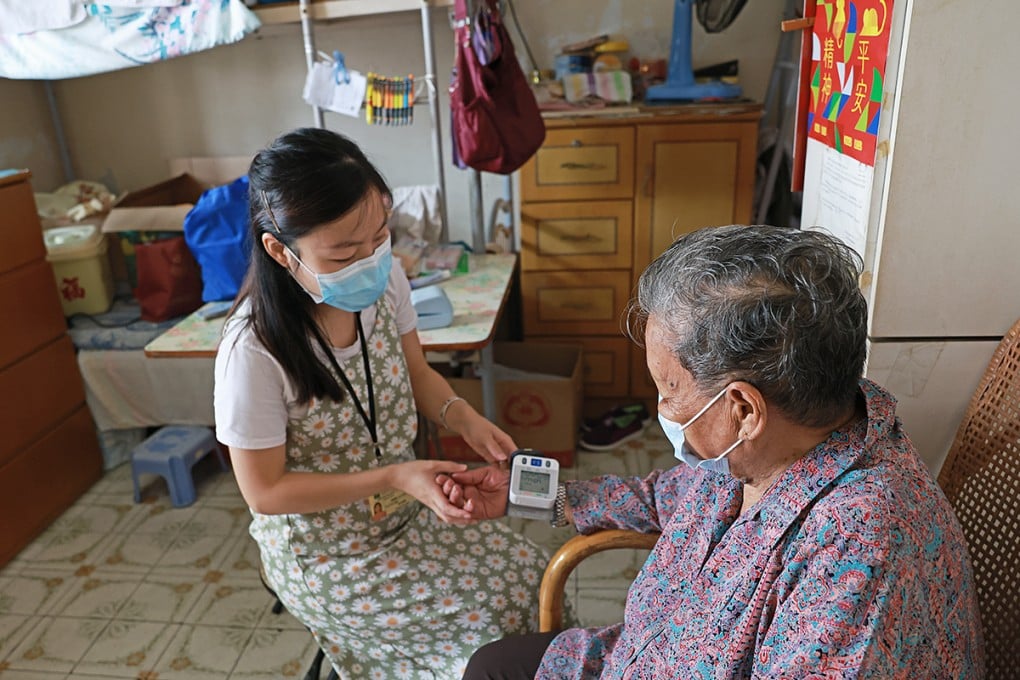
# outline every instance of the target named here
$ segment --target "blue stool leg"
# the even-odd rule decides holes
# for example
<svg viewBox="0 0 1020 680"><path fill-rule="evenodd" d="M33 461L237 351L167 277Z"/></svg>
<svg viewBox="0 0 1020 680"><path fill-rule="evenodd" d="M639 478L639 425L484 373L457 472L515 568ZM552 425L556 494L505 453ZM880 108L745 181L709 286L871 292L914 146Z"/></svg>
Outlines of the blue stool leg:
<svg viewBox="0 0 1020 680"><path fill-rule="evenodd" d="M139 473L135 465L134 461L132 461L132 475L134 494L134 502L138 504L141 500L141 492L139 480Z"/></svg>
<svg viewBox="0 0 1020 680"><path fill-rule="evenodd" d="M190 467L182 458L175 457L170 460L169 472L170 476L168 480L171 493L171 501L174 507L182 507L190 505L195 501L196 494L190 471Z"/></svg>

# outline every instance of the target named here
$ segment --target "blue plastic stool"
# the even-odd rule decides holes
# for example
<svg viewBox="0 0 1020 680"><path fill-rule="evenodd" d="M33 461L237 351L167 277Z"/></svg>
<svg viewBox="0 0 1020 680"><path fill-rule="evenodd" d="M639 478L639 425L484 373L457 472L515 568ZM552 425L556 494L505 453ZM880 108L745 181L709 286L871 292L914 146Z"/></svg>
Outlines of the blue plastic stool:
<svg viewBox="0 0 1020 680"><path fill-rule="evenodd" d="M212 430L202 426L183 426L173 425L162 428L134 448L131 453L134 500L137 504L142 499L138 476L143 473L153 473L162 476L166 481L169 488L171 500L174 507L188 506L196 500L196 493L191 473L192 466L207 453L215 452L222 469L226 470L227 466Z"/></svg>

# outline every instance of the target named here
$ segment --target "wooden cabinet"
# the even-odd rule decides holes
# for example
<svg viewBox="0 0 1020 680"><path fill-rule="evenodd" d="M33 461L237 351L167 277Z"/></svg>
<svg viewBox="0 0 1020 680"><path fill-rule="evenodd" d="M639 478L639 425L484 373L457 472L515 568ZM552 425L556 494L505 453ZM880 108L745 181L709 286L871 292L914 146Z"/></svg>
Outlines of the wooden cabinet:
<svg viewBox="0 0 1020 680"><path fill-rule="evenodd" d="M623 336L624 316L642 271L679 235L707 226L748 223L751 218L760 107L752 103L645 109L632 117L547 119L547 138L541 149L521 170L522 297L525 338L577 342L585 348L585 395L613 398L654 397L656 391L645 366L644 351Z"/></svg>
<svg viewBox="0 0 1020 680"><path fill-rule="evenodd" d="M0 517L4 518L4 530L0 534L0 566L6 563L96 481L102 473L102 459L92 418L85 404L84 389L66 327L52 269L46 261L41 228L38 220L28 173L0 178L0 234L6 246L0 250L0 315L6 327L0 335L0 430L5 434L0 443Z"/></svg>

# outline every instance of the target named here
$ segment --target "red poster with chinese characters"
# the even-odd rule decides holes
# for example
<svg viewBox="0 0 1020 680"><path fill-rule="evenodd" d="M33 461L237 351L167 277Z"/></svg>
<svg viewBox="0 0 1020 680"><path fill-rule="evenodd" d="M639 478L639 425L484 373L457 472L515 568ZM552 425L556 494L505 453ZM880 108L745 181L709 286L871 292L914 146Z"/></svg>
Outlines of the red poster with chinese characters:
<svg viewBox="0 0 1020 680"><path fill-rule="evenodd" d="M811 98L807 122L809 136L870 166L874 163L891 24L892 0L818 0L813 33L811 76L810 84Z"/></svg>

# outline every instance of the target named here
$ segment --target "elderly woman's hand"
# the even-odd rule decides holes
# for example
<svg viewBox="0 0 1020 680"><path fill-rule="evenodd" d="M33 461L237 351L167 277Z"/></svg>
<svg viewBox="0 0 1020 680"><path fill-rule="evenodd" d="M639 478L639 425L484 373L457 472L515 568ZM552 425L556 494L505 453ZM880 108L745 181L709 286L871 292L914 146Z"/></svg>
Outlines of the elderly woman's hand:
<svg viewBox="0 0 1020 680"><path fill-rule="evenodd" d="M472 519L492 519L501 517L506 514L510 476L509 471L490 465L465 471L438 475L437 480L450 503L470 513Z"/></svg>

